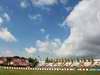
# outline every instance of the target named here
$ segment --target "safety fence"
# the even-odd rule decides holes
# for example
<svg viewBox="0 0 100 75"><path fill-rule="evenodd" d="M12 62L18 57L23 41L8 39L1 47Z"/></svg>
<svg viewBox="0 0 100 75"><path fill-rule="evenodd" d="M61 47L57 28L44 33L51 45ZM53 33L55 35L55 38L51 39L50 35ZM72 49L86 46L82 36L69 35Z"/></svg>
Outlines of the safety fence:
<svg viewBox="0 0 100 75"><path fill-rule="evenodd" d="M76 68L78 69L74 68L36 68L24 67L5 67L7 66L3 67L5 66L0 66L0 69L11 70L30 70L43 71L100 71L100 69L90 68Z"/></svg>

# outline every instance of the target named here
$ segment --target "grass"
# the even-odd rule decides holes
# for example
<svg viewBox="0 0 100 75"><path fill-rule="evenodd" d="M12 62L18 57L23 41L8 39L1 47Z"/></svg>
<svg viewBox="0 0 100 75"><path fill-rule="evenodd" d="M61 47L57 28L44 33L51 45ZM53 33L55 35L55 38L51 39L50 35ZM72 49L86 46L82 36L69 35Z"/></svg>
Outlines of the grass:
<svg viewBox="0 0 100 75"><path fill-rule="evenodd" d="M90 72L91 71L87 72L75 71L69 71L71 72L65 71L32 71L18 70L0 70L0 75L100 75L100 72L94 72L96 71Z"/></svg>

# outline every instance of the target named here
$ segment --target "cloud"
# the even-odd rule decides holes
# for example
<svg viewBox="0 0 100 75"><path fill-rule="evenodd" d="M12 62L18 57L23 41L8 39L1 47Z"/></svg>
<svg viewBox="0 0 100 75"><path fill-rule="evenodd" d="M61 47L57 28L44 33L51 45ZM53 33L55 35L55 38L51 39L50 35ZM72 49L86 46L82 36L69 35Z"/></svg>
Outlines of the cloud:
<svg viewBox="0 0 100 75"><path fill-rule="evenodd" d="M7 42L13 42L17 41L15 37L11 34L12 33L8 31L8 29L3 27L3 26L5 22L9 22L11 18L10 17L8 13L1 10L0 12L3 14L0 14L0 39L1 39ZM2 8L1 7L1 9L2 9Z"/></svg>
<svg viewBox="0 0 100 75"><path fill-rule="evenodd" d="M42 53L45 54L43 53L48 54L55 54L56 51L57 53L57 51L61 46L62 43L60 39L56 38L52 40L47 39L45 40L37 40L35 44L35 47L25 48L25 51L29 54L33 54L34 53L35 54L37 52L41 53L42 55Z"/></svg>
<svg viewBox="0 0 100 75"><path fill-rule="evenodd" d="M82 56L86 55L95 56L100 56L100 40L99 42L100 38L100 1L98 0L84 0L80 2L79 3L79 4L75 6L75 7L68 17L66 19L64 22L64 24L70 25L68 26L71 28L70 35L68 39L66 39L58 53L60 55L69 55Z"/></svg>
<svg viewBox="0 0 100 75"><path fill-rule="evenodd" d="M28 0L23 0L20 2L20 6L23 8L27 8L29 5Z"/></svg>
<svg viewBox="0 0 100 75"><path fill-rule="evenodd" d="M8 13L4 12L1 16L0 14L0 24L2 24L7 21L10 21L10 15L9 17Z"/></svg>
<svg viewBox="0 0 100 75"><path fill-rule="evenodd" d="M33 5L38 6L43 6L48 5L46 6L51 5L52 5L56 4L58 0L32 0Z"/></svg>
<svg viewBox="0 0 100 75"><path fill-rule="evenodd" d="M8 21L10 21L10 15L9 17L8 13L4 13L3 16L4 19Z"/></svg>
<svg viewBox="0 0 100 75"><path fill-rule="evenodd" d="M39 21L37 22L41 21L42 17L42 15L41 14L38 14L34 15L29 15L29 18L34 21Z"/></svg>
<svg viewBox="0 0 100 75"><path fill-rule="evenodd" d="M49 44L49 43L50 42L46 41L37 40L36 43L36 47L40 52L44 52L48 50Z"/></svg>
<svg viewBox="0 0 100 75"><path fill-rule="evenodd" d="M38 7L44 10L45 11L49 12L51 9L50 6L53 6L56 5L60 3L60 4L66 5L68 1L68 0L32 0L29 2L28 0L22 0L20 1L20 5L22 8L26 8L29 7L32 4L34 7ZM30 2L31 2L31 3Z"/></svg>
<svg viewBox="0 0 100 75"><path fill-rule="evenodd" d="M35 47L25 48L25 50L28 54L32 54L38 52L36 51L41 52L47 52L48 51L49 43L50 42L46 41L37 40L35 44Z"/></svg>
<svg viewBox="0 0 100 75"><path fill-rule="evenodd" d="M45 33L46 30L43 28L42 28L39 30L43 33Z"/></svg>
<svg viewBox="0 0 100 75"><path fill-rule="evenodd" d="M67 4L68 0L59 0L60 2L61 3L65 5Z"/></svg>
<svg viewBox="0 0 100 75"><path fill-rule="evenodd" d="M49 40L50 34L47 34L45 37L46 40Z"/></svg>
<svg viewBox="0 0 100 75"><path fill-rule="evenodd" d="M25 50L28 54L32 54L36 52L38 50L36 48L32 47L28 48L25 48Z"/></svg>
<svg viewBox="0 0 100 75"><path fill-rule="evenodd" d="M2 19L4 18L0 17L0 26L2 24L4 20Z"/></svg>
<svg viewBox="0 0 100 75"><path fill-rule="evenodd" d="M55 53L55 50L58 50L61 46L61 40L56 38L57 39L49 40L43 40L45 41L37 40L36 42L36 46L38 51L42 52L46 52L49 53L47 52L54 53Z"/></svg>
<svg viewBox="0 0 100 75"><path fill-rule="evenodd" d="M61 4L65 4L63 5L67 4L68 0L31 0L33 5L38 7L45 6L50 6L61 3Z"/></svg>
<svg viewBox="0 0 100 75"><path fill-rule="evenodd" d="M65 7L65 8L67 11L68 12L72 10L74 8L70 6L69 7Z"/></svg>
<svg viewBox="0 0 100 75"><path fill-rule="evenodd" d="M10 33L12 32L9 32L7 28L0 28L0 39L1 39L7 42L13 42L17 41L15 37Z"/></svg>

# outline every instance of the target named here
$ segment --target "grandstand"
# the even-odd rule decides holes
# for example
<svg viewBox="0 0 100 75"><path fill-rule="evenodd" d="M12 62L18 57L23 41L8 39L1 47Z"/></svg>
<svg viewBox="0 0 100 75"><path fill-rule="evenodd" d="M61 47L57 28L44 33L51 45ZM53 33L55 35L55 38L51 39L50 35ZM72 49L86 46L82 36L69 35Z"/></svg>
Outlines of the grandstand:
<svg viewBox="0 0 100 75"><path fill-rule="evenodd" d="M82 67L80 68L84 67L82 68L86 67L84 68L91 67L100 67L100 59L86 58L81 58L77 59L79 58L74 59L68 58L69 59L65 58L57 59L59 58L55 59L49 59L49 62L44 61L40 61L39 65L37 66L40 67L44 67L49 68L47 67L52 68L79 68ZM51 62L51 60L52 60L52 61ZM41 62L42 62L42 63L41 64Z"/></svg>
<svg viewBox="0 0 100 75"><path fill-rule="evenodd" d="M34 67L33 65L33 67L31 66L32 62L31 64L27 58L17 57L0 57L0 69L20 69L18 70L22 69L25 70L23 69L28 70L57 70L55 71L64 70L68 71L71 70L69 71L77 70L81 71L82 69L83 71L94 70L99 69L100 71L100 59L86 58L61 58L57 59L59 58L51 59L47 59L43 61L39 61L39 64L38 62L37 66ZM11 61L8 61L9 60Z"/></svg>

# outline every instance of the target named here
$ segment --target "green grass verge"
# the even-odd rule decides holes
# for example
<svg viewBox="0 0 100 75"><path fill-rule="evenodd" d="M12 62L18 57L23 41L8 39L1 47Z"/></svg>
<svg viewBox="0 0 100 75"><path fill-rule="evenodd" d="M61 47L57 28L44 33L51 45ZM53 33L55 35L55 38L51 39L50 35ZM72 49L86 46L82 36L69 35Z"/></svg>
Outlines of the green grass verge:
<svg viewBox="0 0 100 75"><path fill-rule="evenodd" d="M69 71L71 72L65 71L32 71L18 70L0 70L0 75L100 75L100 72L94 72L96 71L92 72L87 72L73 71Z"/></svg>

